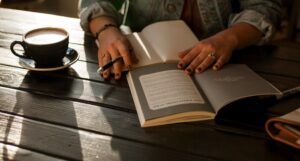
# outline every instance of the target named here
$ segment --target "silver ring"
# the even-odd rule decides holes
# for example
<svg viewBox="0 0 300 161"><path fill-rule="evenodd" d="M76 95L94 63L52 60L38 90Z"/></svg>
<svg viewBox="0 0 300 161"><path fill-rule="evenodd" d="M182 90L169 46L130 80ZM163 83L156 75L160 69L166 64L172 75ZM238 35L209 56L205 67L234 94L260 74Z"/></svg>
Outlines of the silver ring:
<svg viewBox="0 0 300 161"><path fill-rule="evenodd" d="M207 55L213 59L217 58L216 57L216 53L215 52L211 52Z"/></svg>

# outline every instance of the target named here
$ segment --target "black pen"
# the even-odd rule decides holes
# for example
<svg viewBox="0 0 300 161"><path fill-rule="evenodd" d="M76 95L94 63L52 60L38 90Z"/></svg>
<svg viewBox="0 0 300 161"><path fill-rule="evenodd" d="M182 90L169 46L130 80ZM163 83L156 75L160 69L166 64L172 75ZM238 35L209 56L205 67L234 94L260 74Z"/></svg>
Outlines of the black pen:
<svg viewBox="0 0 300 161"><path fill-rule="evenodd" d="M282 95L277 96L277 100L279 100L287 98L295 95L300 93L300 86L296 87L286 90L282 92Z"/></svg>
<svg viewBox="0 0 300 161"><path fill-rule="evenodd" d="M103 72L109 68L116 62L121 59L122 59L122 56L120 56L116 58L105 65L101 67L98 68L97 73L99 73L99 74Z"/></svg>

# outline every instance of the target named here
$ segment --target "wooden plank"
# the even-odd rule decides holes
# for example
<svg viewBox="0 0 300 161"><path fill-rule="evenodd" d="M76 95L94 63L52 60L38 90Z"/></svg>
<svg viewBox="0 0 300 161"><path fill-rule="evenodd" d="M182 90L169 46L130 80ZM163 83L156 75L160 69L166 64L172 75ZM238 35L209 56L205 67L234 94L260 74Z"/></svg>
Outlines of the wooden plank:
<svg viewBox="0 0 300 161"><path fill-rule="evenodd" d="M241 63L245 63L251 67L257 72L269 73L274 74L286 76L299 78L300 74L297 69L299 68L300 63L296 62L298 60L294 58L292 62L288 60L279 58L283 55L289 52L282 52L286 50L277 49L282 51L275 52L275 54L269 53L271 54L260 54L260 52L254 53L254 51L250 53L245 53L236 59L235 62ZM79 77L82 78L94 80L98 80L103 81L103 79L98 76L95 72L97 68L96 64L78 62L73 65L73 67L77 72ZM88 61L94 60L93 63L94 63L97 58L96 55L97 49L92 47L83 47L78 45L76 46L79 50L79 53L82 58L81 60L89 59ZM13 62L6 60L7 59L17 58L11 54L10 50L4 48L0 49L1 64L18 66L17 59ZM290 53L291 57L293 58L297 57L296 49L292 49ZM257 51L261 51L258 48ZM0 43L1 46L1 40ZM111 82L114 83L116 82ZM123 84L124 85L127 83Z"/></svg>
<svg viewBox="0 0 300 161"><path fill-rule="evenodd" d="M53 15L38 13L24 11L20 11L16 12L15 10L1 8L0 11L0 24L3 23L2 27L4 27L3 31L16 34L23 34L24 32L37 26L51 26L54 24L57 26L65 28L73 34L78 35L76 34L82 35L78 37L76 42L80 41L82 45L83 37L82 36L83 34L79 24L79 19ZM298 43L293 43L281 42L274 45L280 46L280 48L275 48L271 49L268 47L264 47L264 52L268 53L270 52L274 53L272 55L278 58L282 58L296 61L300 61L300 57L298 53L299 45ZM6 22L11 21L13 22ZM34 25L31 27L29 26Z"/></svg>
<svg viewBox="0 0 300 161"><path fill-rule="evenodd" d="M97 74L99 73L96 72L98 68L98 64L91 62L85 62L84 60L80 60L75 63L68 69L61 71L54 72L50 73L50 74L54 76L58 76L62 77L63 76L67 76L76 78L87 79L98 82L103 82L109 84L115 84L113 85L128 87L127 81L126 80L124 76L121 80L118 80L112 79L106 80ZM3 65L12 66L20 68L24 68L19 64L19 58L13 55L9 49L3 48L0 47L0 64ZM87 51L90 53L89 55L91 55L91 51ZM49 75L49 73L45 73L47 74ZM89 49L92 50L93 50L94 49ZM44 73L40 73L43 74L45 74Z"/></svg>
<svg viewBox="0 0 300 161"><path fill-rule="evenodd" d="M84 33L81 28L80 25L79 19L66 17L47 14L38 13L25 11L6 9L0 8L0 30L1 32L14 34L22 35L28 31L39 27L50 27L48 26L64 28L65 29L69 32L70 36L70 42L72 42L78 44L83 44L84 40Z"/></svg>
<svg viewBox="0 0 300 161"><path fill-rule="evenodd" d="M275 74L284 76L300 78L300 74L298 70L300 66L300 56L299 56L297 48L293 48L293 49L282 47L278 47L278 49L274 50L272 54L271 50L268 54L267 50L262 49L264 48L256 48L247 50L247 49L243 50L246 52L243 52L233 58L233 62L242 63L244 63L250 66L253 70L257 72L261 72ZM91 56L95 57L90 59L97 60L96 55L97 49L92 47L84 47L84 53L81 53L83 51L81 47L80 53L80 55L87 55L87 57L93 57ZM3 53L10 53L10 51L7 51ZM284 56L288 54L291 56Z"/></svg>
<svg viewBox="0 0 300 161"><path fill-rule="evenodd" d="M84 44L84 32L82 31L72 30L66 27L67 25L61 26L57 25L60 24L56 21L48 21L52 23L50 24L31 24L18 22L5 20L0 20L0 32L13 34L22 35L31 30L34 29L42 27L61 27L65 29L66 29L69 34L69 41L73 43L80 44Z"/></svg>
<svg viewBox="0 0 300 161"><path fill-rule="evenodd" d="M19 10L12 9L0 8L0 20L12 21L15 22L31 24L49 25L53 25L53 22L56 22L56 25L66 28L79 31L82 31L79 21L81 21L77 18L75 18L60 16L49 14L34 12Z"/></svg>
<svg viewBox="0 0 300 161"><path fill-rule="evenodd" d="M61 159L36 152L26 149L21 148L13 145L11 145L0 143L0 159L3 160L11 160L30 161L60 161L64 159Z"/></svg>
<svg viewBox="0 0 300 161"><path fill-rule="evenodd" d="M29 147L38 151L74 160L101 160L105 161L118 160L127 160L138 161L142 160L146 161L161 160L176 160L180 161L187 160L216 160L190 154L148 145L104 135L97 134L85 131L72 129L32 120L8 114L0 113L0 140L7 143L18 145L24 147Z"/></svg>
<svg viewBox="0 0 300 161"><path fill-rule="evenodd" d="M14 88L21 88L24 90L30 90L33 92L44 93L42 94L65 98L77 100L85 102L85 101L89 101L94 104L101 104L104 102L98 102L97 95L95 96L93 91L102 91L103 84L99 85L94 82L88 83L88 81L83 81L84 86L89 86L89 84L94 84L91 90L86 90L82 95L84 96L79 96L77 93L80 91L73 91L68 95L60 94L56 94L59 92L54 89L59 88L60 84L53 85L49 93L48 83L42 83L36 80L35 77L41 78L42 82L50 82L49 85L56 83L52 81L47 80L47 78L56 80L59 82L60 79L65 80L64 82L76 82L74 86L78 85L82 86L79 80L74 81L70 78L62 78L71 73L73 74L77 72L71 70L59 72L49 73L38 73L40 74L35 73L26 75L27 74L26 70L19 69L15 69L11 67L5 67L3 73L2 71L2 76L3 80L2 80L2 85L8 86ZM281 89L281 90L291 88L296 86L300 83L297 79L287 78L283 79L283 76L281 80L274 76L269 78L267 77L265 78L273 84ZM111 96L116 98L117 102L122 105L121 107L128 110L134 110L133 103L130 101L130 106L125 106L128 105L128 100L123 99L124 95L130 100L131 100L130 93L127 88L124 86L123 94L116 94L119 96ZM5 79L7 72L11 75L16 77L19 82L11 83L13 82L3 82L8 80ZM35 82L34 85L26 83L21 83L23 82L19 81L24 79L25 76L27 82ZM105 104L113 105L115 106L116 104L110 101L106 100ZM15 70L16 74L11 73L9 72ZM35 87L34 89L31 89L31 85ZM20 77L20 71L23 74ZM116 93L118 93L119 90L116 90ZM113 88L119 88L115 87L109 86ZM3 60L7 60L5 57ZM106 88L107 90L110 88Z"/></svg>
<svg viewBox="0 0 300 161"><path fill-rule="evenodd" d="M286 76L299 77L298 71L297 70L299 66L299 63L278 59L273 59L262 57L258 57L258 58L255 56L251 57L253 55L250 55L242 60L246 63L256 71L258 72L269 73L277 74ZM96 71L97 67L97 65L91 63L77 62L79 63L75 63L72 67L77 73L78 77L86 79L89 79L97 81L103 81L103 79L97 75ZM3 64L8 65L19 66L18 63L18 59L7 49L0 48L0 58L1 56L0 63ZM85 53L88 55L95 55L90 53L95 52L95 51ZM115 84L116 83L113 79L109 82ZM125 83L121 84L126 86L126 81L122 81ZM93 50L93 48L86 48L87 51L88 49ZM249 61L249 56L250 58L250 59L254 61ZM290 68L293 70L286 70ZM280 84L277 85L280 86ZM256 64L261 64L259 65Z"/></svg>
<svg viewBox="0 0 300 161"><path fill-rule="evenodd" d="M262 59L274 59L272 58L287 60L285 61L300 62L300 56L299 52L300 48L299 44L291 43L285 44L287 43L280 43L282 44L277 44L277 46L269 46L253 47L242 50L237 54L242 54L243 56L252 55L256 55L260 57ZM97 63L97 49L95 45L94 46L94 41L89 38L91 37L85 39L91 43L89 43L84 46L70 43L70 47L71 47L77 50L81 57L81 60L85 60ZM18 35L6 33L1 33L0 31L0 46L7 48L9 48L11 42L15 40L20 40L22 39L21 35Z"/></svg>
<svg viewBox="0 0 300 161"><path fill-rule="evenodd" d="M278 75L263 73L259 73L260 77L261 76L272 84L280 90L282 91L285 90L296 87L300 85L300 79L291 77L287 77Z"/></svg>
<svg viewBox="0 0 300 161"><path fill-rule="evenodd" d="M94 45L94 42L89 43L91 44L86 44L85 46L72 43L69 43L69 47L70 47L76 50L80 56L80 60L85 61L92 62L98 64L97 51L98 48ZM17 40L20 41L22 40L22 36L13 34L3 33L0 32L0 47L6 49L10 49L10 45L13 41ZM17 50L22 50L22 47L21 47L17 45L15 48ZM0 52L5 52L6 54L6 51L2 51ZM92 41L94 40L90 40L88 41ZM7 51L8 53L10 52L8 51Z"/></svg>
<svg viewBox="0 0 300 161"><path fill-rule="evenodd" d="M140 127L136 114L129 113L100 107L77 102L73 102L66 100L53 99L43 96L15 90L0 87L0 100L0 111L21 116L32 119L59 125L87 131L98 134L103 134L147 144L163 147L186 153L221 159L234 160L239 159L243 156L233 156L232 153L238 153L251 158L252 155L258 157L262 155L258 152L253 153L252 147L260 147L260 152L267 157L273 156L269 150L269 145L265 143L265 137L249 137L253 131L247 131L240 129L219 125L215 126L213 121L209 121L186 124L176 124L164 126L149 128L144 129ZM250 145L243 147L237 146L244 144ZM216 151L215 147L222 149L222 151ZM288 156L280 156L281 159ZM231 133L240 134L235 136ZM253 158L253 160L260 160L257 158Z"/></svg>
<svg viewBox="0 0 300 161"><path fill-rule="evenodd" d="M90 80L103 82L111 84L115 84L121 86L128 86L128 85L126 80L124 76L121 80L117 81L113 79L107 80L105 80L96 73L96 71L98 67L97 48L96 47L92 45L88 46L84 46L75 44L70 44L69 46L77 51L80 57L78 62L77 62L70 67L72 68L63 74L67 74L66 73L70 76L77 78L88 79ZM19 40L23 39L19 35L7 34L0 33L0 47L0 60L0 64L5 65L14 66L22 68L19 64L19 58L13 55L10 50L9 47L11 42L15 40ZM23 49L20 47L16 46L15 48L18 50Z"/></svg>
<svg viewBox="0 0 300 161"><path fill-rule="evenodd" d="M67 100L51 99L44 96L37 95L11 89L1 88L0 86L0 95L4 97L0 97L0 111L24 116L25 117L70 127L82 129L98 133L102 133L132 140L159 145L170 148L174 147L178 150L196 153L200 152L200 149L195 149L193 145L194 141L189 139L196 136L192 133L196 130L194 126L185 127L186 131L182 133L182 125L173 125L173 133L176 126L179 132L186 136L183 140L177 140L176 133L171 136L165 135L170 133L170 128L165 127L169 130L163 130L159 138L158 134L150 136L145 130L140 127L136 114L118 111L97 106L76 102L72 102ZM205 124L201 126L205 127Z"/></svg>
<svg viewBox="0 0 300 161"><path fill-rule="evenodd" d="M245 63L251 67L254 71L259 72L266 73L283 76L289 77L300 78L300 74L299 70L300 66L300 63L294 62L289 62L282 60L277 59L260 61L261 60L254 59L253 58L251 63L249 59L248 60L244 62L243 60L239 61L242 63Z"/></svg>
<svg viewBox="0 0 300 161"><path fill-rule="evenodd" d="M300 63L296 61L278 58L274 57L273 59L271 51L270 53L266 53L263 49L261 50L257 50L257 48L251 48L240 51L232 58L231 62L238 63L242 63L246 64L251 67L254 71L264 73L274 74L284 76L291 77L300 78L300 74L298 70L300 67Z"/></svg>
<svg viewBox="0 0 300 161"><path fill-rule="evenodd" d="M291 42L285 41L287 42L283 42L272 45L259 46L253 47L247 51L249 54L249 51L253 53L255 53L256 52L256 54L265 58L275 58L287 60L296 62L300 62L300 56L299 52L300 48L300 44L299 43ZM257 52L258 51L258 54Z"/></svg>
<svg viewBox="0 0 300 161"><path fill-rule="evenodd" d="M288 45L284 44L280 44L280 46L279 46L272 51L272 55L273 55L277 58L298 62L300 62L300 53L299 55L300 48L300 44L298 44L292 43Z"/></svg>
<svg viewBox="0 0 300 161"><path fill-rule="evenodd" d="M12 88L16 88L29 91L35 93L40 93L49 96L61 98L65 99L69 99L87 102L94 104L101 105L105 105L106 107L117 108L121 110L126 110L133 111L134 107L131 95L128 87L119 86L100 83L79 79L70 78L64 76L65 74L61 72L61 77L53 76L50 74L42 73L28 72L27 70L10 67L2 66L0 64L0 85Z"/></svg>

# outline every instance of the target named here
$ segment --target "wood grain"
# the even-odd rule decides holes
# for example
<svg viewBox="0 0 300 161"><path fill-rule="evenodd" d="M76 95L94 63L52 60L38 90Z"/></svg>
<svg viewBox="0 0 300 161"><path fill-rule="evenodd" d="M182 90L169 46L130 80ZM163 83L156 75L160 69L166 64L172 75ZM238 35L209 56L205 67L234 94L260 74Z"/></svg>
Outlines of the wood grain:
<svg viewBox="0 0 300 161"><path fill-rule="evenodd" d="M7 143L18 145L22 147L29 147L38 151L58 156L64 158L75 160L101 160L105 161L118 160L127 160L138 161L142 160L146 161L161 160L176 160L180 161L184 160L215 160L186 153L180 153L176 151L161 148L129 141L109 136L91 133L86 131L78 130L73 129L27 119L17 116L6 114L0 112L0 141Z"/></svg>
<svg viewBox="0 0 300 161"><path fill-rule="evenodd" d="M94 82L89 81L80 79L64 77L67 74L61 73L61 77L53 76L42 73L28 72L27 70L0 65L0 85L12 88L16 88L36 93L44 94L44 95L66 99L76 100L81 101L88 102L92 104L105 105L106 107L117 108L121 110L126 110L133 111L134 108L132 98L128 87L124 87Z"/></svg>
<svg viewBox="0 0 300 161"><path fill-rule="evenodd" d="M73 18L61 16L54 15L41 13L27 11L17 10L11 9L1 8L0 13L0 20L12 21L21 23L32 24L38 24L53 25L53 22L56 22L56 26L57 25L79 31L83 31L82 30L79 23L79 19L77 18Z"/></svg>
<svg viewBox="0 0 300 161"><path fill-rule="evenodd" d="M74 129L78 129L90 132L96 134L103 134L141 143L153 145L164 148L173 149L180 152L200 155L214 158L234 160L236 156L226 155L234 152L245 153L251 153L252 147L258 144L263 148L269 147L265 142L265 137L255 137L256 139L252 141L253 132L226 126L218 125L214 125L213 121L198 122L197 124L190 123L169 125L144 129L140 127L136 114L129 113L77 102L72 101L49 98L45 96L34 94L30 94L26 92L10 89L0 87L0 95L5 97L0 98L0 106L1 112L20 116L40 121L67 127ZM264 153L268 158L272 158L271 154L267 149ZM259 159L256 155L252 154L246 157L249 158L254 155L253 160ZM225 150L215 152L214 147L218 147ZM246 144L250 145L242 148L237 146L241 144ZM218 144L222 141L222 145Z"/></svg>
<svg viewBox="0 0 300 161"><path fill-rule="evenodd" d="M27 32L34 29L44 27L61 27L65 29L69 34L69 41L76 44L83 44L84 42L84 35L83 31L72 30L67 28L65 25L63 26L56 25L59 24L55 21L48 21L53 23L49 24L32 24L19 22L6 20L0 20L0 32L14 34L20 35L24 35Z"/></svg>
<svg viewBox="0 0 300 161"><path fill-rule="evenodd" d="M121 86L128 87L127 81L126 80L124 76L121 80L115 81L117 80L113 79L106 80L100 76L99 76L97 72L98 66L96 63L87 62L85 61L79 60L68 69L62 71L58 71L49 73L40 73L41 75L46 74L50 75L63 76L73 77L76 78L87 79L91 81L100 82L108 84L114 84L118 86ZM0 64L8 66L18 67L19 68L23 68L19 63L19 58L13 55L9 49L3 48L0 47Z"/></svg>
<svg viewBox="0 0 300 161"><path fill-rule="evenodd" d="M26 149L22 148L12 145L1 143L0 144L0 159L3 160L11 160L30 161L62 161L63 159L58 158L51 156L50 156L36 152Z"/></svg>
<svg viewBox="0 0 300 161"><path fill-rule="evenodd" d="M80 60L90 62L97 64L98 64L97 52L97 48L94 44L93 40L88 40L91 41L91 44L86 44L85 46L72 43L71 41L68 46L76 50L80 56ZM1 33L0 31L0 46L5 49L10 49L10 45L14 40L20 41L22 40L22 36L20 35L11 34L7 33ZM18 50L24 50L19 46L15 46L15 49ZM89 39L88 37L87 39Z"/></svg>

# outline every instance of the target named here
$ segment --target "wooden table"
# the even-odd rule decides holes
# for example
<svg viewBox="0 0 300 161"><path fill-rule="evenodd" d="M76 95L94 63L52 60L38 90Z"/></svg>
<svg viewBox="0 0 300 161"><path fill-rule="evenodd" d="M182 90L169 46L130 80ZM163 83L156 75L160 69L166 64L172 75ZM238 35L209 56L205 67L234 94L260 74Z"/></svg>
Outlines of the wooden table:
<svg viewBox="0 0 300 161"><path fill-rule="evenodd" d="M91 39L85 36L79 25L78 19L0 8L0 153L1 159L26 160L95 160L108 161L112 160L149 161L189 160L210 161L255 161L264 160L273 161L290 160L300 160L299 152L284 145L271 141L263 130L262 125L267 117L281 115L300 106L299 95L276 104L265 107L263 114L257 115L246 114L241 117L234 116L231 121L218 122L208 121L176 124L143 129L140 126L129 89L126 80L117 81L113 80L105 81L96 74L97 64L97 49ZM80 60L68 69L55 72L29 72L18 64L19 59L13 55L9 49L10 43L14 40L21 40L21 35L30 29L42 26L56 26L66 28L70 34L70 47L75 48L80 55ZM254 47L246 50L233 59L233 62L247 63L253 70L282 90L300 85L300 61L299 44L282 43L275 46L259 47Z"/></svg>

